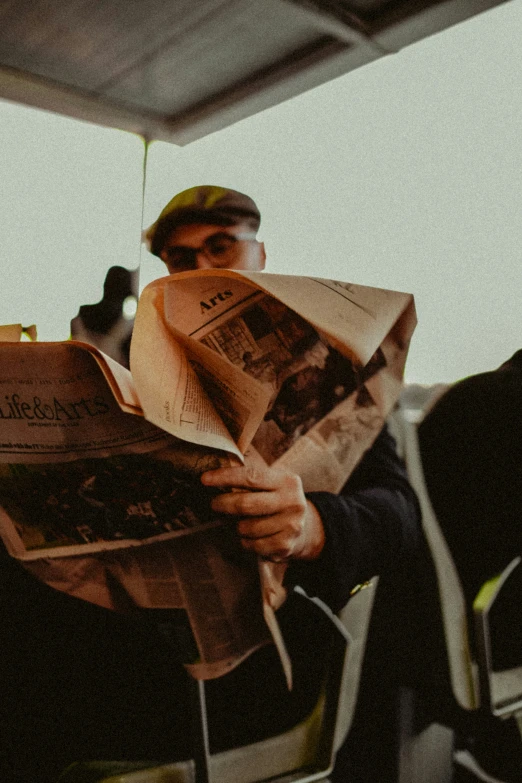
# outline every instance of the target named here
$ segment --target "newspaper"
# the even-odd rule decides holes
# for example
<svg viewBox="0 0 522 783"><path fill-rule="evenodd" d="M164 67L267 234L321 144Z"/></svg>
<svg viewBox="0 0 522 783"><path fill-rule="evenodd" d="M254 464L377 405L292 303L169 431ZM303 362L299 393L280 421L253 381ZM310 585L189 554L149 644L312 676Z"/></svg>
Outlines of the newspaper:
<svg viewBox="0 0 522 783"><path fill-rule="evenodd" d="M136 389L147 419L181 437L209 446L220 445L241 457L251 443L267 463L298 471L307 490L339 491L366 449L370 446L400 394L408 346L417 321L412 295L326 279L222 270L182 273L150 283L141 296L131 348L131 367ZM228 428L228 442L216 434L222 423ZM208 410L214 415L209 425Z"/></svg>
<svg viewBox="0 0 522 783"><path fill-rule="evenodd" d="M284 564L263 563L240 547L233 522L215 517L210 506L212 492L198 481L203 470L255 458L299 472L307 490L338 491L376 435L399 393L409 341L416 323L412 295L315 278L211 270L166 277L147 286L140 299L131 349L131 373L86 343L0 343L0 532L9 551L40 579L63 591L122 612L140 608L185 610L195 650L187 666L195 677L208 678L222 675L260 645L276 641L289 683L292 676L273 610L284 600Z"/></svg>

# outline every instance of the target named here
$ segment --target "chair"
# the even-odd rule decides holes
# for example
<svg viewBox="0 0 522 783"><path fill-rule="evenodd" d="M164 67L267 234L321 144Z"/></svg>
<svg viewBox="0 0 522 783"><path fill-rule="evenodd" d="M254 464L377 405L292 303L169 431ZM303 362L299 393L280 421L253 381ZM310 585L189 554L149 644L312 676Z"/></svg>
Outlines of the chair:
<svg viewBox="0 0 522 783"><path fill-rule="evenodd" d="M62 773L57 783L233 783L259 783L269 780L273 783L311 783L315 781L327 781L333 767L336 752L343 742L349 730L353 716L374 590L371 582L369 587L358 591L337 618L317 599L310 599L326 613L332 624L332 642L327 675L315 707L307 718L287 732L256 743L213 754L209 752L208 732L206 718L204 681L192 681L195 746L194 758L188 761L152 766L150 762L131 763L123 762L82 762L74 764Z"/></svg>
<svg viewBox="0 0 522 783"><path fill-rule="evenodd" d="M522 623L522 569L520 556L512 560L500 575L484 584L473 603L475 626L470 627L463 588L453 559L431 503L425 483L416 425L400 414L395 419L410 481L417 494L421 507L423 529L432 557L436 573L452 691L458 706L471 714L488 714L504 719L512 717L517 721L522 733L522 649L516 665L499 671L498 660L502 653L502 639L509 633L509 627L504 626L504 637L496 629L494 646L492 642L492 614L498 623L506 597L519 596L521 600L508 602L519 607L516 619L511 618L511 622Z"/></svg>
<svg viewBox="0 0 522 783"><path fill-rule="evenodd" d="M505 716L522 710L522 649L519 669L508 678L493 671L490 624L490 617L494 604L498 605L506 591L514 589L520 590L520 557L515 558L500 575L486 583L479 592L474 602L473 609L476 619L475 628L468 628L468 614L462 586L451 554L430 501L424 478L416 428L413 423L403 420L404 454L410 480L417 494L421 507L423 528L433 559L437 577L452 688L455 697L459 705L466 710L486 709L496 716ZM474 636L476 655L472 654L469 639ZM507 686L512 689L509 694L504 691ZM506 686L508 679L511 685Z"/></svg>
<svg viewBox="0 0 522 783"><path fill-rule="evenodd" d="M437 579L452 689L457 703L466 710L472 710L478 708L478 676L477 665L471 654L466 604L460 579L454 562L431 503L425 482L417 435L416 425L403 417L400 423L404 456L410 482L415 490L421 507L423 529L434 563Z"/></svg>

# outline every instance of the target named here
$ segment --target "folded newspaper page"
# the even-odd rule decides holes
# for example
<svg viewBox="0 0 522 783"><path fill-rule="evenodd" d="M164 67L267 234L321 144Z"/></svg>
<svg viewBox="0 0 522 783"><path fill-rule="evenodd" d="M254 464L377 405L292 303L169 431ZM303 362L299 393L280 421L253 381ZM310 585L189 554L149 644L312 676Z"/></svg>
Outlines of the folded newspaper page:
<svg viewBox="0 0 522 783"><path fill-rule="evenodd" d="M154 281L142 292L131 349L131 371L146 418L180 437L210 446L216 436L215 420L208 421L206 397L243 455L251 443L267 463L285 466L301 474L306 490L339 491L366 449L370 446L400 394L407 351L417 321L412 295L325 279L221 270L183 273ZM193 370L194 376L179 372L172 358L173 346ZM196 396L196 377L200 384ZM222 445L232 451L231 443Z"/></svg>
<svg viewBox="0 0 522 783"><path fill-rule="evenodd" d="M255 457L300 473L307 490L338 491L373 440L399 394L408 345L415 325L414 298L406 294L316 278L210 270L163 278L147 286L140 300L131 349L131 374L92 346L80 343L0 343L0 532L8 551L37 576L55 588L121 612L141 607L185 610L197 651L187 667L197 678L219 677L271 638L277 644L289 683L290 669L273 611L285 597L282 582L285 565L261 562L242 550L232 522L215 518L210 509L211 494L198 480L206 469Z"/></svg>

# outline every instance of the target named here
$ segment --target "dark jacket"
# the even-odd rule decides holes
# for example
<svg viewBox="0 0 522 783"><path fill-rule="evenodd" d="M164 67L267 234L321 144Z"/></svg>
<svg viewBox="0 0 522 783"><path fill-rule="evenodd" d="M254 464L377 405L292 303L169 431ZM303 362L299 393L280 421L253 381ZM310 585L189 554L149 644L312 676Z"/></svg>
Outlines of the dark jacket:
<svg viewBox="0 0 522 783"><path fill-rule="evenodd" d="M308 594L320 598L336 612L347 602L354 587L376 575L386 575L392 578L399 569L409 566L422 546L422 537L417 499L408 481L404 465L397 455L394 440L385 427L374 444L367 452L338 496L323 492L309 493L309 497L319 510L325 528L326 543L319 559L312 562L295 561L291 566L288 580L300 584Z"/></svg>

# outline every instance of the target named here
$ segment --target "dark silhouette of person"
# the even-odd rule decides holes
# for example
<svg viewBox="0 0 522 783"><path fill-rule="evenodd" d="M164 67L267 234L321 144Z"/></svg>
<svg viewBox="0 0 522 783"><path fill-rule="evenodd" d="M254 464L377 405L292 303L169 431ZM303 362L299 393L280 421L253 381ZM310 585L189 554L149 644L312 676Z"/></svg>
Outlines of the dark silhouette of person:
<svg viewBox="0 0 522 783"><path fill-rule="evenodd" d="M134 318L127 316L124 310L124 304L127 299L132 298L137 301L138 293L138 270L129 270L120 266L113 266L108 270L103 287L103 298L95 304L87 304L80 307L77 316L71 320L71 338L93 344L109 356L128 368L129 364L129 354Z"/></svg>

